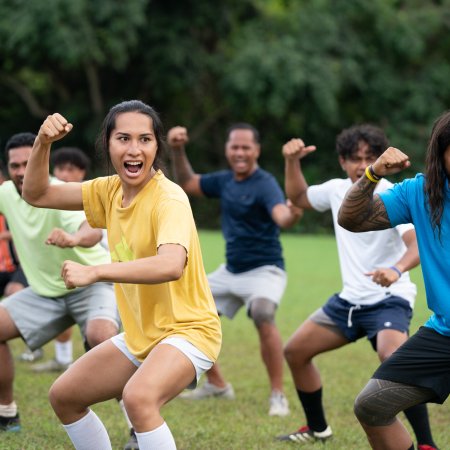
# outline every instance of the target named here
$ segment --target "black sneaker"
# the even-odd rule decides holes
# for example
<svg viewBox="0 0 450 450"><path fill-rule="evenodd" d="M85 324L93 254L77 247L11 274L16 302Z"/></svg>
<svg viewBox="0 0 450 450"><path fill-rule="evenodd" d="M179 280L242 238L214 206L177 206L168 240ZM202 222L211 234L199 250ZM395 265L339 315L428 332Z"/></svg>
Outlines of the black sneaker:
<svg viewBox="0 0 450 450"><path fill-rule="evenodd" d="M20 431L21 427L20 421L19 414L15 414L17 415L13 417L6 417L0 416L0 432L15 432Z"/></svg>
<svg viewBox="0 0 450 450"><path fill-rule="evenodd" d="M332 429L328 426L324 431L318 432L312 430L307 426L305 426L290 434L278 436L276 439L282 441L289 441L299 443L305 443L317 441L326 441L332 437Z"/></svg>
<svg viewBox="0 0 450 450"><path fill-rule="evenodd" d="M128 441L123 448L123 450L139 450L139 447L134 429L132 427L130 430L130 437Z"/></svg>

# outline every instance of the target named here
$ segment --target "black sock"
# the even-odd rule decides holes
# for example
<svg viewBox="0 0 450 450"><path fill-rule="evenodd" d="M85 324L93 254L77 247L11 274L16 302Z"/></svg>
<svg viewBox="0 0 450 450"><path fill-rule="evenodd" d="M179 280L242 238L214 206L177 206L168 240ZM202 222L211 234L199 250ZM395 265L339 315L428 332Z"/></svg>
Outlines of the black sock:
<svg viewBox="0 0 450 450"><path fill-rule="evenodd" d="M322 387L316 391L309 393L301 391L297 389L297 393L304 410L307 421L307 425L311 430L319 432L323 431L327 428L327 424L324 413L322 402Z"/></svg>
<svg viewBox="0 0 450 450"><path fill-rule="evenodd" d="M419 404L404 410L404 412L414 431L418 444L426 444L431 446L436 447L432 437L429 423L429 419L426 404Z"/></svg>

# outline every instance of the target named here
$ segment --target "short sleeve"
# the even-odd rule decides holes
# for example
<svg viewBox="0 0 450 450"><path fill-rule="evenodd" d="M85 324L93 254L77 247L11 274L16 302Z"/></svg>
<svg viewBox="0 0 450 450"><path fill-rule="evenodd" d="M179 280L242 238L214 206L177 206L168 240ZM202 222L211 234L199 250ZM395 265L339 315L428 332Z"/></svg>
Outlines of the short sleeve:
<svg viewBox="0 0 450 450"><path fill-rule="evenodd" d="M378 194L379 195L384 204L389 219L392 226L394 227L400 224L408 224L412 222L411 212L408 200L412 190L415 190L415 179L409 179L395 184L390 188Z"/></svg>
<svg viewBox="0 0 450 450"><path fill-rule="evenodd" d="M208 197L215 198L220 198L223 186L231 177L231 171L219 171L210 173L201 175L200 180L200 187L204 195Z"/></svg>
<svg viewBox="0 0 450 450"><path fill-rule="evenodd" d="M159 205L155 216L156 224L155 223L157 247L166 244L178 244L183 246L188 253L190 247L192 231L194 224L192 213L189 205L177 199L167 199Z"/></svg>
<svg viewBox="0 0 450 450"><path fill-rule="evenodd" d="M333 189L333 181L335 180L331 180L321 184L308 187L307 192L307 197L309 202L314 209L320 212L325 212L331 208L331 199L330 195Z"/></svg>
<svg viewBox="0 0 450 450"><path fill-rule="evenodd" d="M83 206L87 220L92 227L97 228L106 228L106 216L103 198L105 198L108 179L109 178L103 177L90 180L82 183L82 194Z"/></svg>
<svg viewBox="0 0 450 450"><path fill-rule="evenodd" d="M278 204L285 204L285 197L283 192L278 183L274 177L270 175L264 183L260 184L259 189L259 196L267 211L271 215L274 207Z"/></svg>

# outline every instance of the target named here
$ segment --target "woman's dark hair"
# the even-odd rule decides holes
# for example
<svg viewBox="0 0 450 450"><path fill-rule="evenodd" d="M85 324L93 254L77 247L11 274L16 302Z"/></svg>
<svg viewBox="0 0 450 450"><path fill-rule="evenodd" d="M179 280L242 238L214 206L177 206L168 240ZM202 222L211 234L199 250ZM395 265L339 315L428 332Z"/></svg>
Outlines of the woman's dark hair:
<svg viewBox="0 0 450 450"><path fill-rule="evenodd" d="M383 130L376 126L369 124L359 124L343 130L336 138L336 150L339 156L346 160L352 157L359 150L361 142L365 142L369 147L369 152L378 158L387 148L389 144L388 140Z"/></svg>
<svg viewBox="0 0 450 450"><path fill-rule="evenodd" d="M431 222L434 229L438 228L440 238L441 231L441 221L444 208L445 186L449 179L449 174L446 173L444 162L444 153L450 145L450 111L447 111L436 120L433 127L427 150L425 166L425 185L424 187L428 204Z"/></svg>
<svg viewBox="0 0 450 450"><path fill-rule="evenodd" d="M116 124L116 117L121 114L131 112L137 112L148 116L152 121L154 134L157 144L157 149L153 166L156 171L162 167L162 154L164 151L165 146L163 124L157 112L150 106L139 100L131 100L127 101L124 101L114 106L110 109L103 122L100 134L95 145L99 149L108 161L108 169L110 161L109 148L109 140L112 132L115 128Z"/></svg>

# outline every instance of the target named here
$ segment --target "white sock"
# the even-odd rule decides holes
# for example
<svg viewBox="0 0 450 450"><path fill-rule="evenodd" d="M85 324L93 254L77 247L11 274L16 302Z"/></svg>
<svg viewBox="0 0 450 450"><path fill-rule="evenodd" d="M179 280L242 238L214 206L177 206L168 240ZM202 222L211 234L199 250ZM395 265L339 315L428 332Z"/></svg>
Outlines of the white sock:
<svg viewBox="0 0 450 450"><path fill-rule="evenodd" d="M64 342L60 342L55 339L55 360L62 364L71 364L73 361L73 346L71 340Z"/></svg>
<svg viewBox="0 0 450 450"><path fill-rule="evenodd" d="M13 402L8 405L0 405L0 416L9 418L14 417L17 415L17 406L14 400Z"/></svg>
<svg viewBox="0 0 450 450"><path fill-rule="evenodd" d="M165 421L161 426L155 429L148 432L139 433L135 432L140 450L176 450L176 445L174 439L170 430Z"/></svg>
<svg viewBox="0 0 450 450"><path fill-rule="evenodd" d="M133 426L129 418L126 410L122 398L119 402L119 404L122 410L126 420L129 429L133 428Z"/></svg>
<svg viewBox="0 0 450 450"><path fill-rule="evenodd" d="M110 440L106 429L101 421L95 413L91 410L89 410L88 414L79 420L71 424L63 425L76 450L112 450Z"/></svg>

